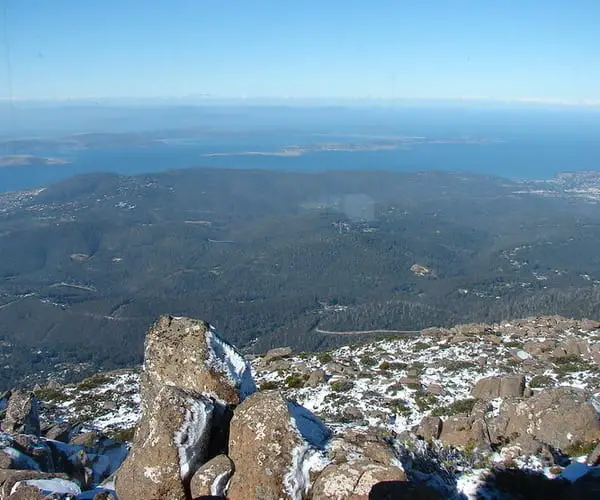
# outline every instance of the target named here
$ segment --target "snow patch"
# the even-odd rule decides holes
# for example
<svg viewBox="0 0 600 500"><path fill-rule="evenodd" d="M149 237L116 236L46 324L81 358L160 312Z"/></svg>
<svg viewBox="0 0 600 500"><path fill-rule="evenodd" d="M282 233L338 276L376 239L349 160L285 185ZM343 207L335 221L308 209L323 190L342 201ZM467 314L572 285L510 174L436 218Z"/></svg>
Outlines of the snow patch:
<svg viewBox="0 0 600 500"><path fill-rule="evenodd" d="M216 477L211 485L210 492L211 490L211 495L220 497L224 497L230 478L232 474L231 471L225 471L220 474Z"/></svg>
<svg viewBox="0 0 600 500"><path fill-rule="evenodd" d="M256 386L252 377L251 368L249 363L245 361L243 357L236 348L220 338L214 328L210 326L205 335L207 344L209 348L209 358L207 362L209 366L215 368L226 375L233 385L239 389L242 400L256 391Z"/></svg>
<svg viewBox="0 0 600 500"><path fill-rule="evenodd" d="M6 447L1 450L12 459L15 463L17 469L33 470L40 471L40 468L38 464L34 459L23 453L11 447Z"/></svg>
<svg viewBox="0 0 600 500"><path fill-rule="evenodd" d="M304 440L313 446L323 449L331 434L330 430L311 412L299 404L292 402L287 402L288 410L291 416L292 422L295 427Z"/></svg>
<svg viewBox="0 0 600 500"><path fill-rule="evenodd" d="M293 402L287 402L291 420L291 425L303 439L303 443L292 451L292 465L284 478L284 488L292 500L301 500L310 486L310 470L321 470L329 463L322 452L331 433L320 420L307 409Z"/></svg>
<svg viewBox="0 0 600 500"><path fill-rule="evenodd" d="M204 398L187 397L186 401L188 406L185 410L186 414L181 428L175 432L174 438L174 442L178 448L180 471L182 479L187 479L196 469L198 464L204 457L210 436L210 425L212 420L214 409L213 403Z"/></svg>
<svg viewBox="0 0 600 500"><path fill-rule="evenodd" d="M16 483L12 489L11 494L13 494L18 491L19 487L23 485L35 486L44 494L50 494L54 493L59 494L70 494L77 495L81 494L81 488L75 483L68 480L57 478L51 479L41 479L20 481Z"/></svg>

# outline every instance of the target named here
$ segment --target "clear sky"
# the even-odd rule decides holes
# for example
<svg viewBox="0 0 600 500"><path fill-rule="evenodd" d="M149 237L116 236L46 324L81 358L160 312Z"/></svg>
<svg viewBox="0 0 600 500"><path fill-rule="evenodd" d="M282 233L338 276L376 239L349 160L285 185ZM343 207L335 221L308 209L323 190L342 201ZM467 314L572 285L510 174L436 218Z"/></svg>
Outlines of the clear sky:
<svg viewBox="0 0 600 500"><path fill-rule="evenodd" d="M571 101L600 100L600 0L228 0L0 0L0 98L48 98L185 96L195 94L229 97L436 98L480 97L499 99L554 99Z"/></svg>

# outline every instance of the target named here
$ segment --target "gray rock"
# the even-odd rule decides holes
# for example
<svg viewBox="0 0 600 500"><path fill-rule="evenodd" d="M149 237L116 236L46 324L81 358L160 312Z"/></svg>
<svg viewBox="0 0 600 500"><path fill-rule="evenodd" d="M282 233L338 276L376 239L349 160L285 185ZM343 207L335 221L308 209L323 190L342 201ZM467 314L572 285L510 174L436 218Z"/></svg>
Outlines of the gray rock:
<svg viewBox="0 0 600 500"><path fill-rule="evenodd" d="M67 422L62 422L50 427L45 433L45 438L47 439L59 441L66 443L68 443L70 439L70 434L73 427Z"/></svg>
<svg viewBox="0 0 600 500"><path fill-rule="evenodd" d="M144 363L140 380L141 416L133 441L130 454L116 475L116 489L119 500L135 500L143 498L158 498L166 500L184 500L189 497L189 482L196 471L205 461L209 443L217 442L227 424L225 405L236 405L255 390L248 364L236 349L219 338L208 324L200 320L162 316L146 335Z"/></svg>
<svg viewBox="0 0 600 500"><path fill-rule="evenodd" d="M426 440L437 439L439 438L442 430L442 421L440 417L432 416L424 416L419 424L417 429L416 434Z"/></svg>
<svg viewBox="0 0 600 500"><path fill-rule="evenodd" d="M312 490L312 500L343 500L347 499L360 500L367 500L374 485L381 482L398 481L406 481L406 476L403 470L396 467L381 465L368 460L357 461L327 466L315 480Z"/></svg>
<svg viewBox="0 0 600 500"><path fill-rule="evenodd" d="M205 463L193 476L190 485L192 499L193 498L212 495L214 496L225 497L226 493L225 488L234 471L234 464L226 455L221 454Z"/></svg>
<svg viewBox="0 0 600 500"><path fill-rule="evenodd" d="M321 384L325 382L325 372L322 370L316 370L311 372L305 384L306 387L316 387Z"/></svg>
<svg viewBox="0 0 600 500"><path fill-rule="evenodd" d="M251 396L236 408L230 427L229 455L236 468L226 495L233 499L256 499L273 500L294 498L290 490L302 491L306 485L300 483L303 479L297 476L289 477L287 472L300 465L294 463L294 453L308 444L321 447L329 436L329 431L307 410L293 403L287 403L279 391L262 391Z"/></svg>
<svg viewBox="0 0 600 500"><path fill-rule="evenodd" d="M40 426L38 406L38 400L32 392L16 390L11 395L6 409L6 413L1 425L2 430L9 433L32 434L30 435L40 436Z"/></svg>
<svg viewBox="0 0 600 500"><path fill-rule="evenodd" d="M293 353L291 347L282 347L278 348L275 348L268 351L267 352L262 360L267 364L275 360L283 358L288 357Z"/></svg>
<svg viewBox="0 0 600 500"><path fill-rule="evenodd" d="M585 391L571 387L557 387L543 390L526 399L517 399L505 401L500 408L499 416L493 421L493 426L494 441L529 434L539 441L563 450L573 443L587 443L596 442L600 437L600 421L598 413L589 401Z"/></svg>
<svg viewBox="0 0 600 500"><path fill-rule="evenodd" d="M508 375L510 376L490 377L479 379L472 390L473 397L480 399L487 400L510 397L518 397L522 396L525 389L525 377L522 375Z"/></svg>

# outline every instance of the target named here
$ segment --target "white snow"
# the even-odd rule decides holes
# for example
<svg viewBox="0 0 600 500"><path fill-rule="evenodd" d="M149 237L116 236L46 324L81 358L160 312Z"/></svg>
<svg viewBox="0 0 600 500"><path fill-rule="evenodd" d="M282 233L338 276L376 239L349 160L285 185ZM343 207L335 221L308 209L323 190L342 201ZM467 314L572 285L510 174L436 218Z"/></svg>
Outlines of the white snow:
<svg viewBox="0 0 600 500"><path fill-rule="evenodd" d="M11 447L2 448L2 451L12 458L16 463L16 468L23 469L35 470L39 471L40 469L39 465L34 459L23 453Z"/></svg>
<svg viewBox="0 0 600 500"><path fill-rule="evenodd" d="M216 477L211 485L211 495L215 496L224 497L229 480L231 476L231 471L225 471L220 474Z"/></svg>
<svg viewBox="0 0 600 500"><path fill-rule="evenodd" d="M200 460L204 458L210 437L210 426L214 410L214 404L206 398L190 397L187 400L187 406L184 421L180 429L174 434L174 442L178 448L181 479L186 479L194 472Z"/></svg>
<svg viewBox="0 0 600 500"><path fill-rule="evenodd" d="M47 494L55 493L58 494L68 494L79 495L81 491L80 487L75 483L68 480L57 478L53 478L51 479L41 479L20 481L15 484L12 489L11 494L15 493L21 485L28 485L37 487L42 493Z"/></svg>
<svg viewBox="0 0 600 500"><path fill-rule="evenodd" d="M310 471L326 465L326 459L321 451L330 437L331 433L318 418L305 408L293 402L288 402L288 408L291 418L291 423L293 427L303 439L303 443L292 451L292 464L284 479L284 484L287 494L294 500L301 500L310 485Z"/></svg>
<svg viewBox="0 0 600 500"><path fill-rule="evenodd" d="M468 473L465 473L460 476L457 481L456 487L459 493L462 493L467 500L477 500L481 498L487 498L480 489L484 482L482 475L488 470L484 469L474 469Z"/></svg>
<svg viewBox="0 0 600 500"><path fill-rule="evenodd" d="M256 386L252 377L250 364L244 360L243 356L238 352L236 348L220 338L212 325L206 332L206 342L209 348L209 358L207 362L210 367L216 368L227 376L234 386L239 388L241 398L244 399L248 396L256 391Z"/></svg>

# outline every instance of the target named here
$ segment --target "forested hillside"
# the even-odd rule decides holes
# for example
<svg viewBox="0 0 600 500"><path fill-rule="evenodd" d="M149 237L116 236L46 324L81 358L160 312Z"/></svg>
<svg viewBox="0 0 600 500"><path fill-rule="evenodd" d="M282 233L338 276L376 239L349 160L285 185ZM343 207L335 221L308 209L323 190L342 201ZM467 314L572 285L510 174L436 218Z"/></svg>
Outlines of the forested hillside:
<svg viewBox="0 0 600 500"><path fill-rule="evenodd" d="M8 194L0 196L0 357L0 390L19 380L45 377L47 372L64 370L65 377L134 364L141 360L143 331L161 313L202 317L212 322L238 345L257 352L282 343L310 351L348 341L344 338L319 331L411 330L470 321L491 321L540 313L598 317L600 266L600 219L596 205L580 199L536 196L523 191L523 185L499 178L453 173L334 172L309 174L257 171L197 169L134 177L105 174L79 176L37 192Z"/></svg>

